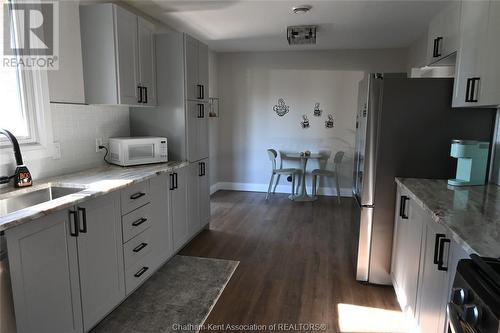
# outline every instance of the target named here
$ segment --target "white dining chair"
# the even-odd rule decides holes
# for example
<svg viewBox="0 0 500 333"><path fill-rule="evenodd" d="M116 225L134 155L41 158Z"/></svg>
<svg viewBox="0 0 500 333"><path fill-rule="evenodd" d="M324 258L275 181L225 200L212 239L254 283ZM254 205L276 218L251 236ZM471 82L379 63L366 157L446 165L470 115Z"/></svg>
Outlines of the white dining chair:
<svg viewBox="0 0 500 333"><path fill-rule="evenodd" d="M295 193L295 185L296 175L301 174L302 171L300 169L292 168L281 168L281 163L278 169L276 160L278 156L277 151L273 149L268 149L267 152L270 160L272 164L272 172L266 196L267 201L272 191L273 195L275 193L276 187L279 181L280 175L290 175L292 178L292 185L291 194L294 195ZM277 176L276 183L273 190L273 184L275 175Z"/></svg>
<svg viewBox="0 0 500 333"><path fill-rule="evenodd" d="M316 197L317 191L317 185L318 177L333 177L335 182L337 193L337 200L340 205L340 187L339 180L340 166L344 155L344 151L340 151L335 154L334 159L334 170L322 169L316 169L311 172L313 178L312 182L313 184L312 195Z"/></svg>

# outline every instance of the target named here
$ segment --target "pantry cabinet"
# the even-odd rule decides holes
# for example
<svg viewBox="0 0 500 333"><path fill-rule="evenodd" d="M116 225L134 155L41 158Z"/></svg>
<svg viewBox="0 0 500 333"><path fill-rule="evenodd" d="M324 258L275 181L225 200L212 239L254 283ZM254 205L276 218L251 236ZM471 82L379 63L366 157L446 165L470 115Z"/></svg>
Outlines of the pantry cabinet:
<svg viewBox="0 0 500 333"><path fill-rule="evenodd" d="M187 202L188 168L180 168L169 174L170 205L171 208L170 213L170 219L172 223L173 247L175 253L186 243L189 238L188 215L188 210L192 210L193 206Z"/></svg>
<svg viewBox="0 0 500 333"><path fill-rule="evenodd" d="M448 64L443 60L458 51L459 42L460 18L460 1L452 1L435 16L429 24L428 33L427 63L430 65L438 65L442 62Z"/></svg>
<svg viewBox="0 0 500 333"><path fill-rule="evenodd" d="M154 26L145 20L115 4L104 3L80 6L80 20L85 96L87 104L96 104L150 106L156 104L156 91L154 59Z"/></svg>
<svg viewBox="0 0 500 333"><path fill-rule="evenodd" d="M158 102L158 106L149 110L146 117L143 108L130 108L130 119L131 135L136 136L150 135L168 137L169 160L186 160L193 163L208 158L208 115L209 111L208 96L208 47L187 34L172 32L155 35L156 65L156 75Z"/></svg>
<svg viewBox="0 0 500 333"><path fill-rule="evenodd" d="M500 57L500 47L497 41L500 30L500 6L497 1L461 1L461 10L460 40L456 68L453 102L453 107L482 106L491 106L500 105L500 89L498 84L500 80L500 65L498 61Z"/></svg>
<svg viewBox="0 0 500 333"><path fill-rule="evenodd" d="M184 33L185 62L186 78L185 82L186 88L186 99L200 101L208 102L208 92L209 94L208 85L208 47L194 38Z"/></svg>
<svg viewBox="0 0 500 333"><path fill-rule="evenodd" d="M125 295L119 193L113 193L89 201L75 207L57 212L34 221L6 231L16 321L18 333L27 332L84 332L90 329L124 299Z"/></svg>
<svg viewBox="0 0 500 333"><path fill-rule="evenodd" d="M188 168L189 177L188 178L188 203L190 207L188 211L188 232L189 238L194 236L204 227L209 223L210 215L209 188L208 173L208 159L205 159L196 163L192 163Z"/></svg>

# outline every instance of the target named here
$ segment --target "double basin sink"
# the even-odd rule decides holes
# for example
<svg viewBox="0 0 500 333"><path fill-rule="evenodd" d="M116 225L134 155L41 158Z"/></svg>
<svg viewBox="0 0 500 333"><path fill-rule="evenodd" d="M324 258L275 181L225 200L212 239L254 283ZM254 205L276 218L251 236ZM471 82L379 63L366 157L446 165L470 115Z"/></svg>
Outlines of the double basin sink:
<svg viewBox="0 0 500 333"><path fill-rule="evenodd" d="M35 189L32 191L25 192L2 199L0 199L0 218L19 210L40 204L82 191L83 188L56 186L51 186L39 189Z"/></svg>

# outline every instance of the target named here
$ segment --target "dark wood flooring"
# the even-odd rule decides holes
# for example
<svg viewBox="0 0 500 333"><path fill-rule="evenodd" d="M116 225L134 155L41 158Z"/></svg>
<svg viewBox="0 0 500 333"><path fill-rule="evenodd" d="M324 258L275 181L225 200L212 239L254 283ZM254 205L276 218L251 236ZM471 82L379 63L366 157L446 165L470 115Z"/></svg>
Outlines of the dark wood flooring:
<svg viewBox="0 0 500 333"><path fill-rule="evenodd" d="M353 244L350 235L351 208L352 202L350 198L343 198L340 206L333 197L322 197L314 203L290 202L285 194L276 194L266 203L264 193L220 191L213 195L211 200L212 218L209 230L203 231L184 248L179 254L237 260L240 264L205 323L210 324L240 324L311 323L326 324L329 332L339 332L337 303L342 303L393 310L399 310L392 287L366 285L355 281L351 250Z"/></svg>

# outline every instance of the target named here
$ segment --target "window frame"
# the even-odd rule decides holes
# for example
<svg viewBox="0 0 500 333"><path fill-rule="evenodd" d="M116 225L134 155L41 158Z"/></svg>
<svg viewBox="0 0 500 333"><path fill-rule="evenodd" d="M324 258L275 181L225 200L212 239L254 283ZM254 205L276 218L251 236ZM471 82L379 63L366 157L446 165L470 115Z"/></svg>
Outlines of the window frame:
<svg viewBox="0 0 500 333"><path fill-rule="evenodd" d="M53 156L55 151L54 147L52 125L50 106L50 101L47 70L34 68L18 68L17 73L19 80L21 96L21 104L24 109L28 123L29 133L29 137L18 140L23 154L23 159L31 160ZM13 156L11 149L13 148L8 139L2 136L0 139L0 165L11 164L12 158L5 158L8 156ZM13 16L14 32L19 31L19 21L16 17L16 13L11 13ZM17 0L6 0L6 2L15 3ZM41 3L41 0L33 0L31 1ZM17 42L17 33L15 39Z"/></svg>

